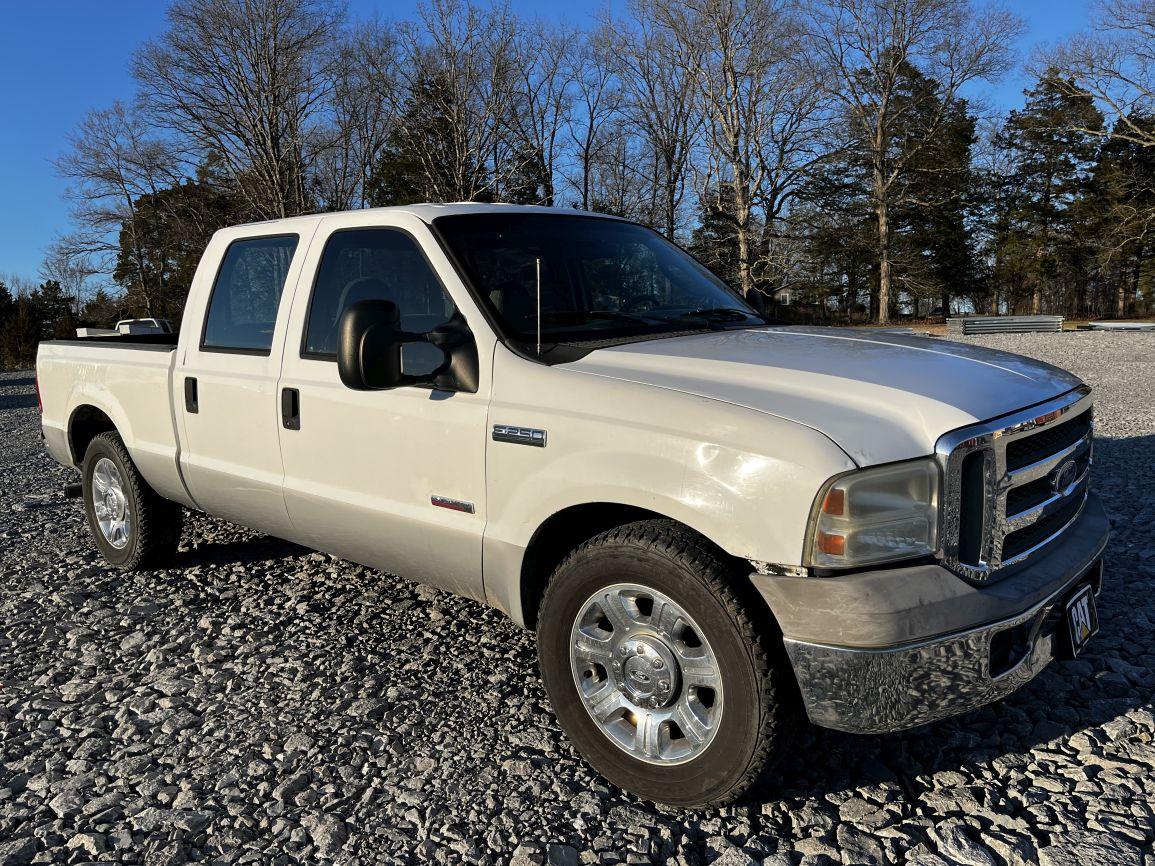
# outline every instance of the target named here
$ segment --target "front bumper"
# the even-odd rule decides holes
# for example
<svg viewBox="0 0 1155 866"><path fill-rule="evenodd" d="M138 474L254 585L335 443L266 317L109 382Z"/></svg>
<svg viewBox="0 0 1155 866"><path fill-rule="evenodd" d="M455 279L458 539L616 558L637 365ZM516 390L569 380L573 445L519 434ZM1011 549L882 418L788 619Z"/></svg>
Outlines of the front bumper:
<svg viewBox="0 0 1155 866"><path fill-rule="evenodd" d="M1075 524L1051 548L1018 573L978 588L936 565L855 574L834 578L751 576L779 620L808 715L815 724L848 732L873 733L901 730L960 713L1003 698L1035 677L1056 654L1062 624L1061 603L1073 586L1089 579L1100 588L1102 554L1109 535L1109 523L1097 498L1091 496Z"/></svg>

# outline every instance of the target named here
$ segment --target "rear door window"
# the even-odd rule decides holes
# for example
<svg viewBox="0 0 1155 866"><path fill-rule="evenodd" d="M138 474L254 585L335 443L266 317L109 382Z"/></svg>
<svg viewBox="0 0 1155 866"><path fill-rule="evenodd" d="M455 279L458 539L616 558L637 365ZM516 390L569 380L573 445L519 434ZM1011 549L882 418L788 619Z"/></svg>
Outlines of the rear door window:
<svg viewBox="0 0 1155 866"><path fill-rule="evenodd" d="M213 286L201 344L202 349L266 355L270 352L280 299L299 239L297 234L236 240L227 249Z"/></svg>

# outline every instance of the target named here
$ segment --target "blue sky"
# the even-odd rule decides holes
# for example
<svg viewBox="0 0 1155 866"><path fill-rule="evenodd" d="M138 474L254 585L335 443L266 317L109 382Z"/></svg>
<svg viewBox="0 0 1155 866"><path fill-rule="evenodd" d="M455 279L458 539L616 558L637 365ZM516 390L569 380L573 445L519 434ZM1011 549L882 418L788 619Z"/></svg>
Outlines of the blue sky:
<svg viewBox="0 0 1155 866"><path fill-rule="evenodd" d="M44 252L56 235L68 228L68 205L63 196L65 184L56 175L52 162L67 147L67 136L88 110L131 97L134 88L128 69L132 53L142 42L163 30L165 3L154 0L15 0L4 4L0 22L0 273L36 277ZM1080 0L1019 0L1007 4L1028 22L1028 32L1018 46L1024 56L1038 43L1052 42L1085 25L1088 5ZM606 3L567 3L561 0L518 0L512 4L516 11L583 23ZM361 17L376 9L384 17L406 17L416 8L414 0L351 0L351 13ZM1025 80L1018 72L989 92L994 104L1013 108L1020 103ZM610 9L623 8L625 0L612 0Z"/></svg>

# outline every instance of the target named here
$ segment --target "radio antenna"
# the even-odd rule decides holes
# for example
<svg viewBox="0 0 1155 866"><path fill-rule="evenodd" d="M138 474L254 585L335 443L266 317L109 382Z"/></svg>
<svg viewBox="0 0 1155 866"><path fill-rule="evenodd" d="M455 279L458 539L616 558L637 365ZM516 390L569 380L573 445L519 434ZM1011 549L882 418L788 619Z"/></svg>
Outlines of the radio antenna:
<svg viewBox="0 0 1155 866"><path fill-rule="evenodd" d="M542 352L541 325L541 260L539 256L535 259L536 269L536 343L537 355L540 359Z"/></svg>

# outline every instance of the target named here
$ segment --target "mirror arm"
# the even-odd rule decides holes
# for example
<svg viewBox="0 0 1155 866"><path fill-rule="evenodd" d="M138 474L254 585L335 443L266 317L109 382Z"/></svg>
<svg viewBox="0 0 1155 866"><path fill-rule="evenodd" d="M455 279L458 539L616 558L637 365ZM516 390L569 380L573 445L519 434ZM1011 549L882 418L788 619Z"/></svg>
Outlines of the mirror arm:
<svg viewBox="0 0 1155 866"><path fill-rule="evenodd" d="M430 380L436 389L476 393L479 387L479 364L475 338L458 311L450 320L425 336L429 343L442 351L445 361L430 374Z"/></svg>
<svg viewBox="0 0 1155 866"><path fill-rule="evenodd" d="M402 374L395 387L401 387L428 384L434 375L447 365L443 363L429 375L421 376L415 376L407 374ZM430 335L399 331L395 333L396 344L401 345L424 342L433 342L427 339Z"/></svg>

